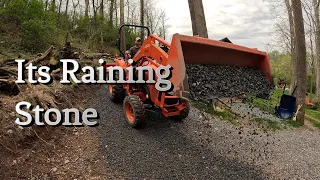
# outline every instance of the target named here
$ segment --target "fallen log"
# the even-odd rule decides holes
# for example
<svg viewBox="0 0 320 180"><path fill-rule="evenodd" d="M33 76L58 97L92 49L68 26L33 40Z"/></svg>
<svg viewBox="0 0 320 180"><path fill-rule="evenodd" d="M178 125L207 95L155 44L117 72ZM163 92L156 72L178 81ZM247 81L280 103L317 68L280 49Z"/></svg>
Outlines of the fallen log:
<svg viewBox="0 0 320 180"><path fill-rule="evenodd" d="M47 51L40 56L35 58L35 59L30 60L25 66L27 66L32 63L36 63L44 60L48 58L46 57L49 57L48 60L51 58L48 56L51 56L54 49L55 49L54 46L51 46Z"/></svg>
<svg viewBox="0 0 320 180"><path fill-rule="evenodd" d="M3 60L0 64L0 66L11 66L15 64L16 64L15 59L7 59Z"/></svg>
<svg viewBox="0 0 320 180"><path fill-rule="evenodd" d="M51 73L51 77L55 80L60 81L62 78L61 69L59 68L57 69L52 71Z"/></svg>
<svg viewBox="0 0 320 180"><path fill-rule="evenodd" d="M0 76L6 76L10 75L17 76L17 73L15 72L10 71L8 68L0 68Z"/></svg>
<svg viewBox="0 0 320 180"><path fill-rule="evenodd" d="M52 80L60 81L62 78L62 74L51 74L51 77L54 79Z"/></svg>
<svg viewBox="0 0 320 180"><path fill-rule="evenodd" d="M57 74L61 72L61 69L59 68L57 69L52 71L51 74Z"/></svg>
<svg viewBox="0 0 320 180"><path fill-rule="evenodd" d="M11 82L7 79L0 79L0 83L8 83Z"/></svg>
<svg viewBox="0 0 320 180"><path fill-rule="evenodd" d="M11 77L7 76L0 76L0 79L9 79Z"/></svg>
<svg viewBox="0 0 320 180"><path fill-rule="evenodd" d="M104 58L111 57L111 54L107 53L92 53L90 54L83 54L83 58L86 59L95 59Z"/></svg>
<svg viewBox="0 0 320 180"><path fill-rule="evenodd" d="M238 112L232 109L232 107L220 99L219 98L215 98L216 102L215 101L213 105L215 109L215 107L223 106L226 110L227 110L233 114L239 117L241 117L241 114Z"/></svg>

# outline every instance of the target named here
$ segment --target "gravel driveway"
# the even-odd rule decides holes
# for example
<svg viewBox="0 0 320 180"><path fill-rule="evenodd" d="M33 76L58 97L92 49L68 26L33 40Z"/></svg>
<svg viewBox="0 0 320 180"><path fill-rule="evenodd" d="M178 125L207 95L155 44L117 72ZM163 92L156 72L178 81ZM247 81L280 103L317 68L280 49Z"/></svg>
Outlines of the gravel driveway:
<svg viewBox="0 0 320 180"><path fill-rule="evenodd" d="M320 179L320 130L311 131L306 128L276 132L266 132L249 126L243 127L235 126L205 114L196 109L192 108L189 117L181 123L163 117L158 113L150 112L145 126L139 130L132 129L126 123L121 104L114 104L107 98L107 89L103 87L98 89L89 105L97 110L100 114L99 128L101 144L104 154L106 165L120 176L126 179L291 179L295 178L302 179Z"/></svg>

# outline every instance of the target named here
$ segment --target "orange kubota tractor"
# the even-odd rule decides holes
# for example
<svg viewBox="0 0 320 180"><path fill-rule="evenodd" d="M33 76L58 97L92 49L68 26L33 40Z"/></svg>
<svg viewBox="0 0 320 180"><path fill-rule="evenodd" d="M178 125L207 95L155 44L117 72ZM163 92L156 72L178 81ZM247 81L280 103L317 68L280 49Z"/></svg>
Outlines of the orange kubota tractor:
<svg viewBox="0 0 320 180"><path fill-rule="evenodd" d="M256 49L252 49L229 43L220 41L212 40L206 38L187 36L176 34L173 35L171 44L160 38L155 35L150 35L150 31L147 27L132 25L122 25L119 30L119 48L120 46L121 32L124 27L146 28L148 36L137 53L132 59L137 66L149 66L155 70L161 65L165 66L169 64L172 66L172 76L170 79L174 89L170 92L161 92L156 89L154 84L109 84L109 96L115 102L123 102L123 108L128 122L132 127L136 127L144 121L145 117L145 111L146 107L159 108L165 117L173 117L174 119L181 120L187 118L189 111L189 90L186 69L186 64L213 64L220 65L239 66L256 68L263 72L270 82L273 83L270 67L267 54ZM114 63L110 63L105 66L121 66L124 70L132 64L127 62L128 58L122 58L115 56ZM126 55L119 49L123 57ZM146 74L146 81L148 77Z"/></svg>

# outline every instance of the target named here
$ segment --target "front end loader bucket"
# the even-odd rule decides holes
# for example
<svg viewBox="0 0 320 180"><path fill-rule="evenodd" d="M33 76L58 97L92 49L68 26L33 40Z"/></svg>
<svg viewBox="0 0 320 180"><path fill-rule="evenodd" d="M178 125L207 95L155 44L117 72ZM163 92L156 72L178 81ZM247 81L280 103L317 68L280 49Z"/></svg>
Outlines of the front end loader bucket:
<svg viewBox="0 0 320 180"><path fill-rule="evenodd" d="M273 79L272 79L270 66L267 54L256 49L253 49L233 44L225 42L207 39L205 38L175 34L172 39L172 42L170 47L170 51L168 55L168 60L167 64L169 64L173 67L171 82L174 86L173 91L175 95L182 97L189 98L189 89L187 77L186 72L186 64L207 64L218 65L235 66L248 67L255 68L259 70L264 74L271 84L273 84Z"/></svg>

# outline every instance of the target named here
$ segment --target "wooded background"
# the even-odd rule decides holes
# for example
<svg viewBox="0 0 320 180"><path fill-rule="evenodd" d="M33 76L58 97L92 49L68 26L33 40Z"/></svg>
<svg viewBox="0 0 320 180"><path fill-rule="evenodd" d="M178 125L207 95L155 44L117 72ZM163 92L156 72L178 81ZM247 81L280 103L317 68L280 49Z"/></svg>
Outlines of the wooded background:
<svg viewBox="0 0 320 180"><path fill-rule="evenodd" d="M152 32L163 38L166 38L168 29L166 13L163 9L158 8L156 0L57 0L0 0L0 34L1 46L15 49L18 51L22 50L34 52L40 52L52 45L61 46L67 41L71 41L74 43L83 45L84 48L103 51L107 47L113 48L117 45L118 31L119 26L123 24L140 24L148 26ZM126 29L126 47L128 48L133 45L134 40L137 36L141 36L141 29Z"/></svg>

